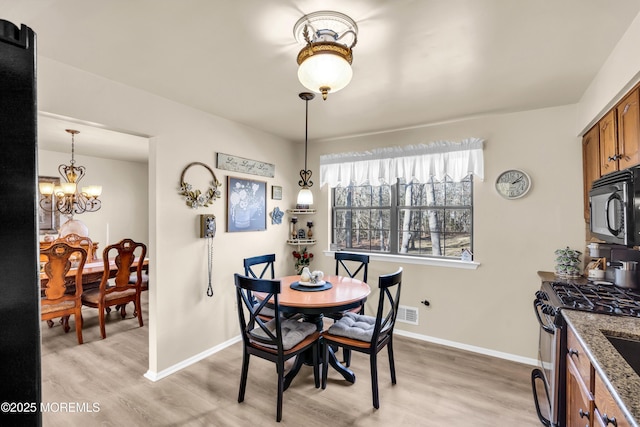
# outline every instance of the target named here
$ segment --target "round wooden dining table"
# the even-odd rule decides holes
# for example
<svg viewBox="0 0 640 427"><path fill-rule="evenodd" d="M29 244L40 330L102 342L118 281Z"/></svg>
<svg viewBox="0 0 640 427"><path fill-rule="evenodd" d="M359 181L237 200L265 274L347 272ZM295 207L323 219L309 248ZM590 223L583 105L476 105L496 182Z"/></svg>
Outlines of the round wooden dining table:
<svg viewBox="0 0 640 427"><path fill-rule="evenodd" d="M320 332L323 328L323 319L325 314L335 313L357 307L364 303L371 292L368 284L355 278L335 275L324 276L323 280L330 285L329 289L319 290L329 286L317 287L308 287L296 285L300 278L299 274L277 278L281 283L281 290L278 296L280 311L286 314L292 314L299 313L303 315L305 321L315 323ZM349 382L355 383L355 374L338 361L334 351L330 347L329 352L329 364ZM299 357L295 364L285 378L284 387L287 388L303 364L309 364L309 358ZM256 297L261 300L265 298L265 294L255 293Z"/></svg>
<svg viewBox="0 0 640 427"><path fill-rule="evenodd" d="M310 320L322 320L321 314L333 313L357 307L365 301L371 292L369 285L362 281L354 278L332 275L325 276L323 280L332 286L327 290L317 290L322 288L298 286L291 287L301 279L299 275L280 277L281 289L279 297L280 310L285 313L301 313L308 316Z"/></svg>

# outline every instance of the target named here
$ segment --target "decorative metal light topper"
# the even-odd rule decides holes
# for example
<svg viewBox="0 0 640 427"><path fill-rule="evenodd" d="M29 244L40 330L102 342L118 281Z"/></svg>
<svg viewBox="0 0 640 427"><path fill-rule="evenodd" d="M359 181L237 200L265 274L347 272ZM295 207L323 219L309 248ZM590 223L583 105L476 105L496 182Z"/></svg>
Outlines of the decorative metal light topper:
<svg viewBox="0 0 640 427"><path fill-rule="evenodd" d="M180 195L184 196L187 206L196 209L200 207L207 207L217 198L221 198L221 193L219 189L221 185L212 169L204 163L198 162L193 162L186 166L181 175L180 182ZM194 190L191 184L187 183L185 180L185 175L188 169L196 164L204 167L211 173L213 180L210 187L206 191L204 194L198 189Z"/></svg>

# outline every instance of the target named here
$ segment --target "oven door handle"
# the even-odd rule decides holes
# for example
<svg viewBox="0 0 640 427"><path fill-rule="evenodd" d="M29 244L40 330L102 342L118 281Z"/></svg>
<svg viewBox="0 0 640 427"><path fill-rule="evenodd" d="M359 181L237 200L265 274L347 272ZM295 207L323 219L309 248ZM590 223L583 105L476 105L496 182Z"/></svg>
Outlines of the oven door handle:
<svg viewBox="0 0 640 427"><path fill-rule="evenodd" d="M534 311L541 327L544 331L552 335L556 333L555 327L544 323L540 315L540 309L544 310L545 308L552 309L552 308L538 299L534 299Z"/></svg>
<svg viewBox="0 0 640 427"><path fill-rule="evenodd" d="M547 384L544 378L544 375L540 369L534 369L531 374L531 382L535 405L537 414L542 424L547 427L554 427L553 423L542 415L539 404L536 386L536 380L542 381L547 398L549 401L549 394Z"/></svg>

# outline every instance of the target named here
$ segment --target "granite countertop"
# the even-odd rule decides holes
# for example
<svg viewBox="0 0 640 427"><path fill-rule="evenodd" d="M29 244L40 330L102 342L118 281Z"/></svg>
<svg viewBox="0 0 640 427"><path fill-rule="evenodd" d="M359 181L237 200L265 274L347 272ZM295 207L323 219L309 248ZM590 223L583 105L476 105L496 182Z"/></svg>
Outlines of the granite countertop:
<svg viewBox="0 0 640 427"><path fill-rule="evenodd" d="M584 347L593 363L595 370L600 376L632 426L640 427L640 377L629 365L608 340L603 333L610 335L640 339L640 318L624 316L615 316L564 309L562 315L578 334L578 338Z"/></svg>

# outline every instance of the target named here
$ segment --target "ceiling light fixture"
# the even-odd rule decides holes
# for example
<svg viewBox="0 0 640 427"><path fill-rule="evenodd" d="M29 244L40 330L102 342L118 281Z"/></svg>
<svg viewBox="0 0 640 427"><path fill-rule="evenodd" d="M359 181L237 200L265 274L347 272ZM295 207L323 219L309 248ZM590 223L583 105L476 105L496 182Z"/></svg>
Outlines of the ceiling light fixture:
<svg viewBox="0 0 640 427"><path fill-rule="evenodd" d="M78 184L84 176L86 170L84 166L75 166L74 152L75 146L74 136L80 131L70 129L66 129L66 132L70 133L72 138L72 145L70 165L60 164L58 170L64 181L59 185L49 182L43 182L39 183L39 188L41 196L39 203L41 208L50 212L56 210L72 219L74 214L81 214L85 212L94 212L100 209L102 202L98 199L102 191L102 187L98 185L92 185L84 187L79 191Z"/></svg>
<svg viewBox="0 0 640 427"><path fill-rule="evenodd" d="M321 93L325 101L329 92L334 93L347 86L352 79L352 49L356 45L358 29L354 20L342 13L330 11L319 11L304 16L294 25L294 35L297 41L307 45L300 50L297 57L298 69L298 77L303 86L316 93Z"/></svg>
<svg viewBox="0 0 640 427"><path fill-rule="evenodd" d="M307 154L308 132L308 102L316 97L313 93L305 92L299 94L300 98L305 101L305 160L304 169L300 171L300 175L301 179L298 184L301 188L297 197L297 208L307 208L313 204L313 194L309 188L314 184L310 179L312 175L312 171L307 168Z"/></svg>

